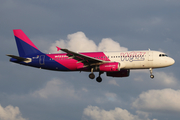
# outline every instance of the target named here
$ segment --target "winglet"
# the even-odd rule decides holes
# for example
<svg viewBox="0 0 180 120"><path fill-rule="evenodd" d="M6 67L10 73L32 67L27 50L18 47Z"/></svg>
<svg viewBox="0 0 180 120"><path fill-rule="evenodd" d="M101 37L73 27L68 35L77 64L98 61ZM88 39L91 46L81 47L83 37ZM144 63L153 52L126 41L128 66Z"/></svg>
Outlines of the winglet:
<svg viewBox="0 0 180 120"><path fill-rule="evenodd" d="M61 48L60 48L57 46L56 45L57 51L61 50Z"/></svg>

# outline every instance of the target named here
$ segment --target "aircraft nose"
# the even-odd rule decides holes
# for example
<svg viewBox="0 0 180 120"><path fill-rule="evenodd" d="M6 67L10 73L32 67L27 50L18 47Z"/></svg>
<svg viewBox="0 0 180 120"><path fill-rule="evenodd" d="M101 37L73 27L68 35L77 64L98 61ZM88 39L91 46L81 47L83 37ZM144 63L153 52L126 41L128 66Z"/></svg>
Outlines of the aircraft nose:
<svg viewBox="0 0 180 120"><path fill-rule="evenodd" d="M172 58L171 57L169 61L170 65L173 65L175 62L176 61Z"/></svg>

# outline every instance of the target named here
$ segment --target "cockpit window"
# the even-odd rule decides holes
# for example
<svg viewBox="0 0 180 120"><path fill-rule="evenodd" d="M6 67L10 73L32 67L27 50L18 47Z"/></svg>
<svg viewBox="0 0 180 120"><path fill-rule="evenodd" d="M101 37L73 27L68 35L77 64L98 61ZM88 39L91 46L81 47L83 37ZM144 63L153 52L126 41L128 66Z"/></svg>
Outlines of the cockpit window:
<svg viewBox="0 0 180 120"><path fill-rule="evenodd" d="M159 57L167 57L167 55L165 54L159 54Z"/></svg>

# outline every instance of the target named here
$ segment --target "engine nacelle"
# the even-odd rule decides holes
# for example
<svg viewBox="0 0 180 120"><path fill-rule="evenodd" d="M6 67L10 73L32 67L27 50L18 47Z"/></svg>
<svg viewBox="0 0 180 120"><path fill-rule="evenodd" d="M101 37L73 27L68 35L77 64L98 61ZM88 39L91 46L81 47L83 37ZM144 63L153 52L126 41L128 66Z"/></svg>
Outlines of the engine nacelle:
<svg viewBox="0 0 180 120"><path fill-rule="evenodd" d="M116 62L112 62L114 63L106 63L99 65L97 70L105 72L111 72L120 71L120 63Z"/></svg>
<svg viewBox="0 0 180 120"><path fill-rule="evenodd" d="M115 77L128 77L130 73L130 70L128 69L121 69L120 71L116 72L106 72L107 77L108 76Z"/></svg>

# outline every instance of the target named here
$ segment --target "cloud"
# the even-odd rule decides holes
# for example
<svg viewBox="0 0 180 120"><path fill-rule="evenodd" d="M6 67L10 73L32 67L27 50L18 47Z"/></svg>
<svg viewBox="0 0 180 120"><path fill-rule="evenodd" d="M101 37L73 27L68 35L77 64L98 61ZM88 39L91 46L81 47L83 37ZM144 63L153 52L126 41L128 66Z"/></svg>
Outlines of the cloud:
<svg viewBox="0 0 180 120"><path fill-rule="evenodd" d="M103 40L99 43L98 47L93 40L91 40L88 38L86 36L83 32L75 32L77 33L70 34L67 36L67 40L61 40L63 39L58 40L50 46L49 51L52 53L57 53L56 46L69 49L69 50L76 51L94 52L97 51L127 51L128 49L124 47L121 47L119 43L115 41L114 42L111 38L107 38L101 39Z"/></svg>
<svg viewBox="0 0 180 120"><path fill-rule="evenodd" d="M161 71L160 72L154 71L153 72L153 73L155 77L152 81L153 81L152 83L154 83L154 81L155 79L156 85L169 86L167 87L173 86L177 86L179 84L177 79L174 74L174 73L169 72L171 73L169 73ZM142 75L138 75L138 76L136 75L133 79L136 81L141 82L145 81L143 80L147 78L144 77L148 75L149 77L150 73L149 70L133 70L135 71L130 71L136 73L136 74L138 73Z"/></svg>
<svg viewBox="0 0 180 120"><path fill-rule="evenodd" d="M119 87L120 85L115 81L117 80L111 79L113 80L109 80L108 84L114 85Z"/></svg>
<svg viewBox="0 0 180 120"><path fill-rule="evenodd" d="M105 94L105 95L109 102L110 101L116 101L117 95L118 94L108 92L106 93Z"/></svg>
<svg viewBox="0 0 180 120"><path fill-rule="evenodd" d="M135 79L133 80L141 82L144 81L142 77L143 76L138 76L133 78Z"/></svg>
<svg viewBox="0 0 180 120"><path fill-rule="evenodd" d="M122 109L117 107L113 110L111 110L107 111L96 106L88 106L88 107L84 109L83 114L83 120L88 120L86 119L91 120L142 120L137 116L139 115L134 115L129 112L125 109ZM149 120L148 118L147 120Z"/></svg>
<svg viewBox="0 0 180 120"><path fill-rule="evenodd" d="M10 105L9 105L4 108L0 105L0 119L3 120L28 120L24 118L23 118L21 113L18 107L14 107Z"/></svg>
<svg viewBox="0 0 180 120"><path fill-rule="evenodd" d="M45 86L44 87L40 89L35 91L36 92L34 92L30 94L34 97L37 97L45 99L52 98L62 98L66 99L68 98L79 99L78 93L79 92L75 90L74 87L59 79L54 78L54 79L51 80L47 82ZM80 91L85 92L87 92L87 90L88 89L84 88Z"/></svg>
<svg viewBox="0 0 180 120"><path fill-rule="evenodd" d="M158 82L163 85L169 86L170 85L176 85L177 83L177 79L175 78L173 73L158 72L154 72L155 76L157 80L157 82Z"/></svg>
<svg viewBox="0 0 180 120"><path fill-rule="evenodd" d="M171 111L180 112L180 103L179 105L180 97L180 90L175 90L168 88L170 89L154 90L150 90L146 92L141 93L139 96L132 104L133 107L139 110L150 111Z"/></svg>
<svg viewBox="0 0 180 120"><path fill-rule="evenodd" d="M120 47L120 44L118 42L114 41L110 38L106 38L102 39L102 40L99 44L97 49L99 50L97 51L127 51L128 49L124 47Z"/></svg>
<svg viewBox="0 0 180 120"><path fill-rule="evenodd" d="M100 95L94 97L96 103L99 104L104 104L111 103L120 104L122 102L120 98L119 99L117 94L112 92L107 92L107 91L103 93L100 93Z"/></svg>

